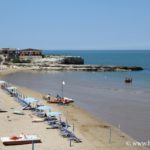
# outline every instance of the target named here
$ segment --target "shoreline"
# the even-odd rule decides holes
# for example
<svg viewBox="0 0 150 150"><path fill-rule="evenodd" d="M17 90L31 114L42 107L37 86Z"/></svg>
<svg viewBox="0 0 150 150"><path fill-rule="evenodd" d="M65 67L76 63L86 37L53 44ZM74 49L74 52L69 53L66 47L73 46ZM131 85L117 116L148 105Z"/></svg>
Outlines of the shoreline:
<svg viewBox="0 0 150 150"><path fill-rule="evenodd" d="M95 72L119 72L136 71L141 71L145 69L139 66L125 66L109 65L91 65L83 64L79 65L75 64L52 64L42 63L44 64L36 63L19 63L21 64L15 63L17 64L12 64L10 65L15 65L15 67L27 68L33 70L48 70L61 71L65 70L70 71L78 71Z"/></svg>
<svg viewBox="0 0 150 150"><path fill-rule="evenodd" d="M31 68L25 67L27 68L23 67L19 67L21 68L9 68L2 70L0 70L0 77L2 77L9 74L15 73L20 71L24 71L31 70Z"/></svg>
<svg viewBox="0 0 150 150"><path fill-rule="evenodd" d="M93 149L96 150L101 148L105 150L110 149L110 148L115 150L118 149L126 149L124 150L133 149L145 149L147 148L133 146L129 146L125 143L128 141L129 141L133 142L134 140L130 137L118 129L113 126L98 118L94 116L90 113L85 110L74 104L69 105L71 106L66 106L50 105L56 110L58 110L62 112L69 122L70 123L75 125L75 129L77 133L82 140L83 142L80 144L73 144L75 145L71 148L74 149L85 149L89 150ZM32 96L36 98L41 99L43 94L24 87L18 86L20 92L28 96ZM109 143L109 134L110 126L111 126L112 132L112 141L110 145ZM43 100L42 103L46 104L44 105L49 105ZM8 73L13 73L13 72L9 71ZM18 71L20 71L21 70L17 70L14 72ZM7 73L5 72L6 73L2 75L6 75ZM45 130L48 132L49 132L49 130ZM70 149L68 145L68 148ZM19 104L14 104L17 105ZM17 146L16 149L17 150Z"/></svg>

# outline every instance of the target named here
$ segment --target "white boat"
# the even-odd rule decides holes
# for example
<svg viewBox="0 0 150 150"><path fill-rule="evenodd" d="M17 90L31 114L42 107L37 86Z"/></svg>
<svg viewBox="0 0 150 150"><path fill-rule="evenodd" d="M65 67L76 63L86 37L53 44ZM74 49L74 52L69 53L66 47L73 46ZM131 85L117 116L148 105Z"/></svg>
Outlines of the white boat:
<svg viewBox="0 0 150 150"><path fill-rule="evenodd" d="M74 102L74 99L66 97L64 97L64 101L65 100L71 103Z"/></svg>
<svg viewBox="0 0 150 150"><path fill-rule="evenodd" d="M37 143L41 143L41 139L36 136L38 135L26 135L22 134L18 136L4 137L2 137L0 138L3 144L8 146L9 145L21 145L26 144Z"/></svg>

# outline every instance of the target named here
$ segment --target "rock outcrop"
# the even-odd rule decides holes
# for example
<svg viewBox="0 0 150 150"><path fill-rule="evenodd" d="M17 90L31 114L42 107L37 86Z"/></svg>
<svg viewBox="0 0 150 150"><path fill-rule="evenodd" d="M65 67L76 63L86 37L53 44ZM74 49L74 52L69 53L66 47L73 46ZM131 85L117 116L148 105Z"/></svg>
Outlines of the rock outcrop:
<svg viewBox="0 0 150 150"><path fill-rule="evenodd" d="M75 57L69 56L71 57L64 57L64 58L61 63L62 64L81 64L79 65L84 64L84 59L81 57Z"/></svg>
<svg viewBox="0 0 150 150"><path fill-rule="evenodd" d="M123 71L121 72L126 71L140 71L144 69L142 67L134 66L129 67L127 66L110 66L94 65L67 65L59 64L55 64L53 65L46 66L44 65L45 66L42 65L38 66L38 70L59 70L74 71L86 71L101 72L114 72L121 71L119 72Z"/></svg>

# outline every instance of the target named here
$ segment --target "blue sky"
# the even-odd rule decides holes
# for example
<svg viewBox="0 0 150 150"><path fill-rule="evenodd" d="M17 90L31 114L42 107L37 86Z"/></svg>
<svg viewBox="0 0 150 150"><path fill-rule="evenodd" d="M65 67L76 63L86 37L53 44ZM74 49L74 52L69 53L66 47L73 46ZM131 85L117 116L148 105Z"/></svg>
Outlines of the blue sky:
<svg viewBox="0 0 150 150"><path fill-rule="evenodd" d="M25 48L30 47L35 48L50 49L54 50L56 49L79 50L98 49L102 50L109 49L150 49L150 0L0 0L0 47L12 47Z"/></svg>

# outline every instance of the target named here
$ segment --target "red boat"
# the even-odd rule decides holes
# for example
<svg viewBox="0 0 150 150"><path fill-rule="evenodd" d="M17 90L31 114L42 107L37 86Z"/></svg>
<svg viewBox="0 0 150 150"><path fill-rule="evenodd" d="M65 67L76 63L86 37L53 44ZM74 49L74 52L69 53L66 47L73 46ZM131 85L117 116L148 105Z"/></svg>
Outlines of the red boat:
<svg viewBox="0 0 150 150"><path fill-rule="evenodd" d="M66 97L62 98L58 98L50 99L46 102L51 103L57 103L68 104L74 102L74 100L72 99L70 99Z"/></svg>
<svg viewBox="0 0 150 150"><path fill-rule="evenodd" d="M41 139L39 138L35 135L24 135L22 134L18 136L5 137L1 137L1 140L3 144L8 146L11 145L21 145L26 144L37 143L41 143Z"/></svg>

